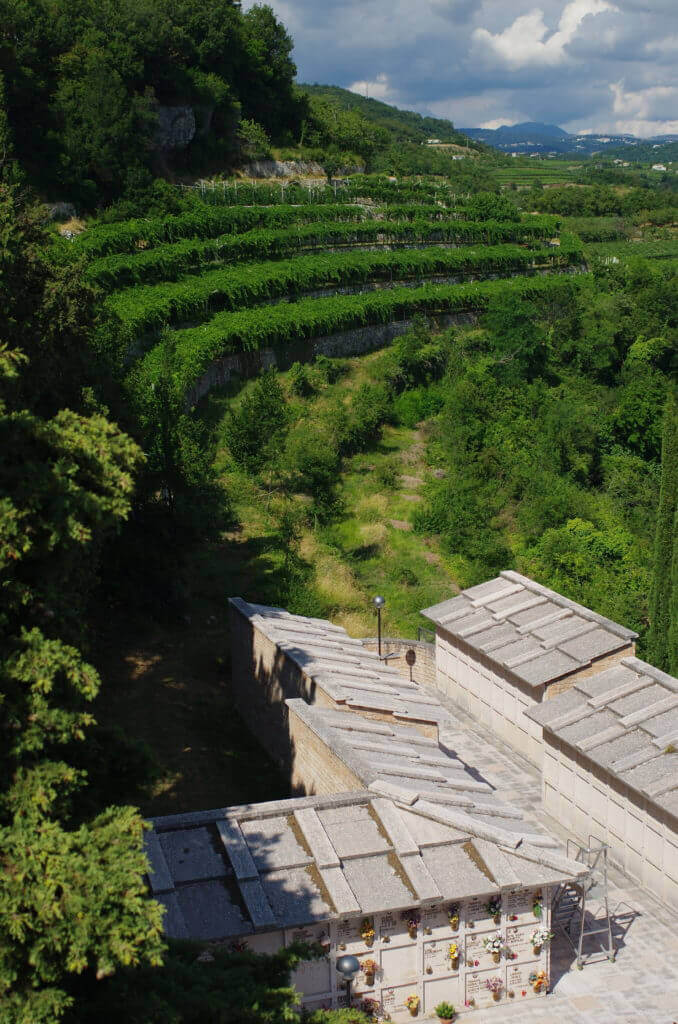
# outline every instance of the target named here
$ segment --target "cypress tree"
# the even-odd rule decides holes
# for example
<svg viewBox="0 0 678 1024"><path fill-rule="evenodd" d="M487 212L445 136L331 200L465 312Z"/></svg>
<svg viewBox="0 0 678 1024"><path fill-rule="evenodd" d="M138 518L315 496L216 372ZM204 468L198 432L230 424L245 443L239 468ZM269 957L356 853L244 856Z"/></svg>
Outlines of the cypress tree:
<svg viewBox="0 0 678 1024"><path fill-rule="evenodd" d="M678 676L678 502L677 504L674 520L674 538L671 583L671 593L669 611L669 669L672 674Z"/></svg>
<svg viewBox="0 0 678 1024"><path fill-rule="evenodd" d="M676 547L676 514L678 507L678 392L673 384L669 389L664 414L662 450L662 476L655 539L653 580L650 598L650 628L648 638L648 654L650 662L664 671L670 670L669 640L670 632L676 638L676 625L671 629L672 613L675 618L678 595L678 583L674 555Z"/></svg>

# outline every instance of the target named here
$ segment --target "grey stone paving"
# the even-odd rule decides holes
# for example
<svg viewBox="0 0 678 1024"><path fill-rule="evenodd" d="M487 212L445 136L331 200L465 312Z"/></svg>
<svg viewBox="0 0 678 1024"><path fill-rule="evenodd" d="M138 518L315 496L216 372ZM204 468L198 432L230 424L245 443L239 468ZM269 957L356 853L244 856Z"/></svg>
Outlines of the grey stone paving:
<svg viewBox="0 0 678 1024"><path fill-rule="evenodd" d="M524 1024L678 1024L678 933L675 914L619 871L611 867L609 874L609 894L617 952L615 963L609 963L602 953L600 961L588 963L581 972L576 970L573 953L566 939L560 936L554 940L552 948L551 993L543 999L526 1004L500 1006L464 1017L471 1024L501 1024L517 1021ZM443 694L435 691L438 697L456 716L464 728L441 732L441 741L462 760L472 766L497 789L497 796L522 808L526 817L548 829L549 833L561 839L564 852L568 835L555 820L542 811L539 771ZM591 904L593 912L600 912L601 904Z"/></svg>

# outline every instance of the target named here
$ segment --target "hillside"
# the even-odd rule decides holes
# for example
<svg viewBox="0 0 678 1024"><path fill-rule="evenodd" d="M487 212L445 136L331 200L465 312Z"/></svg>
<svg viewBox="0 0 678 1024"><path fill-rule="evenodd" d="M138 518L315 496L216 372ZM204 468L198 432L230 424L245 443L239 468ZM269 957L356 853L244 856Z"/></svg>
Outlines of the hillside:
<svg viewBox="0 0 678 1024"><path fill-rule="evenodd" d="M336 104L345 109L358 111L364 118L388 131L391 142L398 143L406 142L424 143L430 138L436 138L443 142L455 143L464 146L469 146L469 140L464 134L456 129L451 121L422 115L413 111L403 110L381 101L361 95L337 86L314 84L301 84L300 89L310 96L320 97ZM482 146L472 143L473 149L482 150Z"/></svg>

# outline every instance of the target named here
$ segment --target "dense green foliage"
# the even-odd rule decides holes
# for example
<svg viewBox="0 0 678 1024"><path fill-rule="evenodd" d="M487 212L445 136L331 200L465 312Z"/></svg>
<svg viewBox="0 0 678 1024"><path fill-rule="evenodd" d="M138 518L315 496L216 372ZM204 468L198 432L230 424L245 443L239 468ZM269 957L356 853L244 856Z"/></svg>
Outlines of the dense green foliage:
<svg viewBox="0 0 678 1024"><path fill-rule="evenodd" d="M659 264L634 264L600 270L594 278L579 278L579 286L540 303L499 294L487 309L483 330L459 339L453 349L434 455L447 474L430 488L429 501L415 517L418 529L441 534L450 552L461 561L463 583L477 582L510 565L645 635L650 614L648 605L661 441L660 425L677 333L675 269ZM671 563L670 540L660 543L662 594L655 604L668 612ZM673 529L673 508L668 497L663 536Z"/></svg>
<svg viewBox="0 0 678 1024"><path fill-rule="evenodd" d="M657 513L652 588L650 596L650 614L651 626L648 638L649 655L653 664L666 671L678 671L678 651L676 647L676 627L674 617L676 610L677 596L674 592L675 580L675 565L678 561L678 439L678 398L675 387L671 387L668 393L664 416L662 451L662 468L660 498Z"/></svg>
<svg viewBox="0 0 678 1024"><path fill-rule="evenodd" d="M135 808L108 806L87 788L87 761L98 748L87 744L95 722L87 708L101 686L97 674L78 649L84 638L82 618L95 583L102 542L130 512L134 474L143 457L134 442L96 410L85 415L82 388L88 381L78 349L91 326L89 295L76 281L53 275L41 257L44 243L34 214L24 210L10 191L3 188L0 205L3 228L0 286L10 346L0 345L0 770L0 1020L5 1024L53 1024L70 1004L69 976L86 972L103 978L120 966L160 962L160 907L147 899L143 883L142 822ZM46 386L49 374L54 375L54 392Z"/></svg>
<svg viewBox="0 0 678 1024"><path fill-rule="evenodd" d="M207 0L198 7L186 0L145 0L141 3L83 0L2 0L0 19L5 26L0 47L0 69L6 82L5 101L17 158L34 179L50 190L61 189L84 203L115 196L161 167L169 152L154 149L159 105L191 105L197 114L198 130L183 158L189 165L211 157L230 158L238 148L235 128L240 114L259 123L273 138L285 141L298 134L306 106L293 90L295 67L290 58L292 41L268 7L256 5L244 14L233 0Z"/></svg>

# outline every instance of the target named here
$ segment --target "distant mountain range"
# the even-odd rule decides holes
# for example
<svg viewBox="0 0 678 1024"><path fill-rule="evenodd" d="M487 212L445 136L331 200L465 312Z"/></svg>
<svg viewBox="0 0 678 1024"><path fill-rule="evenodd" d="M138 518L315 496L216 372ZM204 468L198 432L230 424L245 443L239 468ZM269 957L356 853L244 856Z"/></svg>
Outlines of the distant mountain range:
<svg viewBox="0 0 678 1024"><path fill-rule="evenodd" d="M669 135L657 136L650 139L640 139L631 135L584 134L580 135L572 134L557 126L538 122L526 122L510 126L505 125L495 129L472 128L459 130L472 139L491 146L505 153L514 152L521 154L537 153L542 154L551 152L559 154L566 153L585 156L614 149L629 148L629 158L633 159L633 147L661 146L678 141L678 135Z"/></svg>

